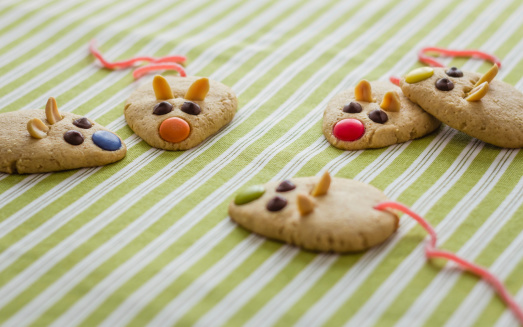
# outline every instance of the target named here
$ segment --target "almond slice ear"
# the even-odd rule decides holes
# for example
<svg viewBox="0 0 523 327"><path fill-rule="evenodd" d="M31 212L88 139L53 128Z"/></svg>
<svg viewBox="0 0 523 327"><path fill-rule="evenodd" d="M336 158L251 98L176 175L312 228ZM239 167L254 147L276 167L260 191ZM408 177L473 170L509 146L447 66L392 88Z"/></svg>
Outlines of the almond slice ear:
<svg viewBox="0 0 523 327"><path fill-rule="evenodd" d="M189 88L184 98L191 101L203 101L205 98L208 92L210 87L208 78L201 78L192 83L192 84Z"/></svg>
<svg viewBox="0 0 523 327"><path fill-rule="evenodd" d="M473 102L481 100L487 93L489 88L489 84L488 82L484 82L478 86L473 88L465 99L470 102Z"/></svg>
<svg viewBox="0 0 523 327"><path fill-rule="evenodd" d="M46 118L48 122L52 125L56 123L61 120L62 120L63 117L59 114L57 103L54 97L50 97L47 102L45 110Z"/></svg>
<svg viewBox="0 0 523 327"><path fill-rule="evenodd" d="M316 184L311 193L311 195L315 197L319 196L324 195L327 193L330 186L331 181L331 177L328 171L326 171L322 176L319 182Z"/></svg>
<svg viewBox="0 0 523 327"><path fill-rule="evenodd" d="M170 85L164 77L160 75L156 75L153 80L152 83L153 89L157 100L166 100L174 98Z"/></svg>
<svg viewBox="0 0 523 327"><path fill-rule="evenodd" d="M36 118L32 118L34 119L29 120L27 124L27 129L30 135L34 138L41 139L47 137L47 134L49 130L49 127L43 123L40 119Z"/></svg>
<svg viewBox="0 0 523 327"><path fill-rule="evenodd" d="M297 198L297 204L298 210L301 216L307 215L307 214L311 213L314 209L314 203L310 197L310 196L304 193L298 193Z"/></svg>
<svg viewBox="0 0 523 327"><path fill-rule="evenodd" d="M387 92L386 92L380 105L381 108L386 111L392 112L396 112L400 111L401 105L400 98L397 92L391 91Z"/></svg>
<svg viewBox="0 0 523 327"><path fill-rule="evenodd" d="M478 81L474 86L475 87L476 87L485 82L486 82L490 83L495 77L498 73L499 69L497 65L495 63Z"/></svg>
<svg viewBox="0 0 523 327"><path fill-rule="evenodd" d="M376 100L372 98L372 91L370 83L366 80L361 80L356 86L354 91L355 95L355 99L358 101L370 102L374 102Z"/></svg>

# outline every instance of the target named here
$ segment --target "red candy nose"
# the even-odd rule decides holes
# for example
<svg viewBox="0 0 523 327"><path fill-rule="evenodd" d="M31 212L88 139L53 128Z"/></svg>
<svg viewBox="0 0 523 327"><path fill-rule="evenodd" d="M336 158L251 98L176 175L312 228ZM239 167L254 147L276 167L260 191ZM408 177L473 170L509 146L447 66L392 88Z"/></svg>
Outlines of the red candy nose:
<svg viewBox="0 0 523 327"><path fill-rule="evenodd" d="M354 141L360 139L363 135L365 131L365 128L362 122L356 119L350 118L348 119L344 119L340 121L334 126L333 131L334 136L339 139L343 141Z"/></svg>

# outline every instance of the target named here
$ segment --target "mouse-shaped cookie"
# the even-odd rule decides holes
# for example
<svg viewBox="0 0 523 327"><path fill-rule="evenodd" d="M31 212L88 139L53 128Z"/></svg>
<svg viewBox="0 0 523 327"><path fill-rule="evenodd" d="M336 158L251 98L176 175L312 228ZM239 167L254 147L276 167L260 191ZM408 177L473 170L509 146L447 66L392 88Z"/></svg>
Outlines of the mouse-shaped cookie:
<svg viewBox="0 0 523 327"><path fill-rule="evenodd" d="M294 178L280 182L270 182L265 185L254 185L239 192L229 206L229 214L232 219L245 228L258 234L315 251L353 252L364 250L385 241L398 227L399 217L391 211L373 209L378 204L389 200L382 192L374 187L357 181L341 178L331 178L327 171L321 178L315 177Z"/></svg>
<svg viewBox="0 0 523 327"><path fill-rule="evenodd" d="M185 150L196 146L223 127L233 119L237 108L237 99L233 91L222 83L199 77L164 77L157 74L152 82L142 85L130 95L124 110L124 114L128 124L135 133L151 146L167 150Z"/></svg>
<svg viewBox="0 0 523 327"><path fill-rule="evenodd" d="M323 116L323 132L327 140L335 147L345 150L357 150L371 148L379 148L421 137L433 131L440 126L440 122L404 96L400 88L389 82L376 81L372 83L362 79L354 89L350 89L336 95L328 104Z"/></svg>
<svg viewBox="0 0 523 327"><path fill-rule="evenodd" d="M458 130L483 141L500 147L513 148L523 147L523 94L512 86L504 82L494 79L498 71L498 66L494 65L488 72L483 75L472 72L461 71L455 67L447 68L440 68L422 67L414 70L401 79L400 84L404 94L412 101L416 103L444 123Z"/></svg>
<svg viewBox="0 0 523 327"><path fill-rule="evenodd" d="M122 159L126 153L126 146L118 136L94 121L82 116L66 112L59 113L55 98L50 97L44 110L24 110L0 114L0 172L9 173L39 173L105 165Z"/></svg>

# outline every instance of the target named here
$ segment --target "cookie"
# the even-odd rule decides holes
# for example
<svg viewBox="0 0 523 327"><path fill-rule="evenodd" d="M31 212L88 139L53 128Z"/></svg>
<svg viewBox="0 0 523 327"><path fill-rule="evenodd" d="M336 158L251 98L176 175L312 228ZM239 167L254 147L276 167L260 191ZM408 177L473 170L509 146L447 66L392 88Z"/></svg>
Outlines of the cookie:
<svg viewBox="0 0 523 327"><path fill-rule="evenodd" d="M434 68L426 67L415 70L405 76L400 82L403 93L412 101L416 103L444 123L460 131L487 143L506 148L518 148L523 147L523 94L507 83L494 79L499 67L495 65L484 75L471 72L462 71L454 67L450 68Z"/></svg>
<svg viewBox="0 0 523 327"><path fill-rule="evenodd" d="M347 90L335 96L328 104L323 116L323 132L327 140L335 147L345 150L357 150L371 148L379 148L421 137L435 130L440 126L440 122L431 115L422 110L419 106L413 103L403 95L400 88L389 82L370 82L363 80L353 89Z"/></svg>
<svg viewBox="0 0 523 327"><path fill-rule="evenodd" d="M136 134L153 147L169 150L185 150L196 146L215 133L232 120L237 108L237 99L233 91L222 83L199 77L164 77L157 75L152 82L143 85L133 92L127 101L124 112L127 123Z"/></svg>
<svg viewBox="0 0 523 327"><path fill-rule="evenodd" d="M39 109L18 111L0 114L0 172L9 173L37 173L57 171L87 167L100 166L115 162L123 158L126 153L126 146L118 136L94 121L82 116L66 112L60 113L54 98L50 98L44 111Z"/></svg>
<svg viewBox="0 0 523 327"><path fill-rule="evenodd" d="M281 182L270 182L265 185L256 185L240 191L229 206L229 214L232 219L245 228L258 234L302 247L309 250L318 251L351 252L361 251L385 241L398 227L399 217L390 211L384 211L373 209L377 204L389 200L381 191L369 185L354 180L339 178L331 178L327 171L321 178L311 177L295 178Z"/></svg>

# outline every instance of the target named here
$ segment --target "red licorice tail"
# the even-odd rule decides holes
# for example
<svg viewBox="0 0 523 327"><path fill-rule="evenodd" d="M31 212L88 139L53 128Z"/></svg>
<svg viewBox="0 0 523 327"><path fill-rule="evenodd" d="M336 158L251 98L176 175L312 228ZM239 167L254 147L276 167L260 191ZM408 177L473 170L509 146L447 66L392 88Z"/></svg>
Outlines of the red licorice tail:
<svg viewBox="0 0 523 327"><path fill-rule="evenodd" d="M436 67L446 67L438 61L432 57L425 54L428 52L441 54L445 56L454 57L469 57L483 59L491 62L497 65L501 68L501 61L495 56L479 50L455 50L436 47L425 47L419 51L418 56L419 61L431 66Z"/></svg>
<svg viewBox="0 0 523 327"><path fill-rule="evenodd" d="M398 86L400 85L400 78L394 76L390 76L392 77L389 77L390 82Z"/></svg>
<svg viewBox="0 0 523 327"><path fill-rule="evenodd" d="M164 70L174 70L178 71L181 77L186 77L186 72L184 68L180 65L176 63L152 63L145 66L140 67L135 70L134 69L133 76L136 80L151 71Z"/></svg>
<svg viewBox="0 0 523 327"><path fill-rule="evenodd" d="M430 239L426 246L425 251L427 258L443 258L456 263L464 269L469 271L483 279L493 287L503 301L507 304L508 308L512 311L522 326L523 324L523 310L517 303L500 280L485 268L468 261L451 252L436 249L437 235L433 227L422 217L417 214L407 207L397 202L390 201L381 203L375 206L376 210L393 209L398 210L410 216L415 220L428 232Z"/></svg>
<svg viewBox="0 0 523 327"><path fill-rule="evenodd" d="M122 69L132 67L137 63L142 62L150 62L151 64L137 69L133 74L134 78L136 79L153 70L161 70L172 69L178 71L184 78L186 75L185 69L180 64L186 63L186 57L177 55L167 56L161 57L159 58L147 56L140 56L131 58L127 60L111 62L105 59L101 53L96 47L96 43L95 39L92 39L89 44L89 50L100 62L105 68L113 70L116 69ZM145 68L149 66L152 67Z"/></svg>

